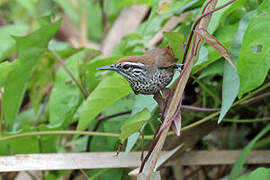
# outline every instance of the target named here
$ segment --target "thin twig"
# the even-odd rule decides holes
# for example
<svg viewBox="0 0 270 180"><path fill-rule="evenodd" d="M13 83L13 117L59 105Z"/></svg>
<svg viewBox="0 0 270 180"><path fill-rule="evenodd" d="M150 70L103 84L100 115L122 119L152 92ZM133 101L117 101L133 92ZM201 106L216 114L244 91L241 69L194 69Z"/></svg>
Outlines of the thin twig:
<svg viewBox="0 0 270 180"><path fill-rule="evenodd" d="M215 112L220 110L220 108L205 108L193 106L186 105L182 105L181 108L187 110L195 111L208 112Z"/></svg>
<svg viewBox="0 0 270 180"><path fill-rule="evenodd" d="M270 92L269 92L262 94L258 96L251 98L250 99L245 101L240 104L242 105L247 104L251 102L257 101L266 97L270 95Z"/></svg>
<svg viewBox="0 0 270 180"><path fill-rule="evenodd" d="M56 58L61 65L65 70L74 82L78 88L81 92L85 99L88 97L87 91L85 91L83 87L80 84L72 73L65 64L63 60L61 58L54 50L48 49L48 51L52 53Z"/></svg>
<svg viewBox="0 0 270 180"><path fill-rule="evenodd" d="M265 118L248 119L226 119L226 118L222 120L222 122L226 122L241 123L253 123L258 122L269 121L270 119L270 117L267 117Z"/></svg>
<svg viewBox="0 0 270 180"><path fill-rule="evenodd" d="M116 117L124 115L129 114L133 111L132 110L129 110L125 111L117 113L107 116L100 118L100 121L102 121Z"/></svg>

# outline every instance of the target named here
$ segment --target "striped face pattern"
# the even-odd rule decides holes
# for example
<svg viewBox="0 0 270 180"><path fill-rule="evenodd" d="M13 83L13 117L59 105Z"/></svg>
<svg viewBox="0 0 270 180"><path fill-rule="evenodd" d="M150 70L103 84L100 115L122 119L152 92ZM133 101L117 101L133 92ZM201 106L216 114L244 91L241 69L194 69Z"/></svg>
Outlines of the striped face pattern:
<svg viewBox="0 0 270 180"><path fill-rule="evenodd" d="M124 77L128 80L135 94L154 94L162 89L163 89L169 84L173 77L174 71L174 67L164 68L152 68L147 65L137 62L120 62L122 63L115 64L115 71L122 75Z"/></svg>

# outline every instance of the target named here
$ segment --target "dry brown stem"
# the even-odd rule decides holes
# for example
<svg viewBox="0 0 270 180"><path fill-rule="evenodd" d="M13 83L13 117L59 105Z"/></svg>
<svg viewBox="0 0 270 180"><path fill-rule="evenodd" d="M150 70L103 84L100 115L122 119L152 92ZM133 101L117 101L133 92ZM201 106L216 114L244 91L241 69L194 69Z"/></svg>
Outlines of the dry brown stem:
<svg viewBox="0 0 270 180"><path fill-rule="evenodd" d="M142 173L146 175L146 179L149 179L156 165L157 160L161 151L168 133L171 123L171 119L175 113L177 109L177 107L183 94L186 84L191 72L192 67L196 58L196 51L198 51L201 43L201 41L195 36L193 41L191 53L189 55L188 60L186 64L182 74L180 75L182 76L177 85L171 103L170 103L167 115L163 124L163 128L161 132L160 137L155 147L151 156L146 163L146 165L144 169ZM203 18L200 22L198 26L200 28L207 29L209 23L211 18L211 15L207 15L207 16ZM217 3L217 0L212 0L206 8L205 11L206 13L214 9Z"/></svg>

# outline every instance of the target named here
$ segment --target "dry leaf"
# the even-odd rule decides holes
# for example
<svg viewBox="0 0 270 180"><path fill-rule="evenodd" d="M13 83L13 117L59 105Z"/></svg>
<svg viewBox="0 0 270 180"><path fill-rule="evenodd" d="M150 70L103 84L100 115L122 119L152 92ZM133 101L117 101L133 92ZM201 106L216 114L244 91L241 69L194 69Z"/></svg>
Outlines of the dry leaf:
<svg viewBox="0 0 270 180"><path fill-rule="evenodd" d="M208 33L205 29L196 29L198 30L194 30L194 31L198 37L202 40L206 42L218 51L228 62L232 65L235 70L236 68L236 66L231 57L229 54L228 50L212 35Z"/></svg>

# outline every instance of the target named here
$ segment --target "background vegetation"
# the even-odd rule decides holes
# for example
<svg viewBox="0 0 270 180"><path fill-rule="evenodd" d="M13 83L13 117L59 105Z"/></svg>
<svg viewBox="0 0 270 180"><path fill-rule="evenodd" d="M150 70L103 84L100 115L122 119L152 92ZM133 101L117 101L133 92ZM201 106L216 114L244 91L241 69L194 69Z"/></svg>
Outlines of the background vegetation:
<svg viewBox="0 0 270 180"><path fill-rule="evenodd" d="M135 95L124 78L113 72L100 72L95 69L101 66L113 63L121 57L144 54L145 48L153 48L153 46L171 46L174 50L177 58L182 59L184 47L194 22L199 15L205 2L201 0L170 0L166 1L150 0L44 0L0 0L0 80L1 120L0 155L7 155L33 153L117 151L118 142L126 142L123 147L126 153L132 150L140 150L142 142L137 131L142 128L145 136L145 146L149 145L156 127L160 113L152 96ZM217 166L187 166L182 168L182 179L216 179L230 175L229 179L235 179L243 172L252 171L238 179L269 179L270 169L261 168L254 171L258 166L246 166L243 170L243 165L251 149L269 149L270 142L268 121L270 120L269 88L270 46L270 2L266 0L236 0L233 4L215 13L211 20L208 31L212 34L229 50L232 57L237 64L237 74L217 51L207 44L203 44L184 93L183 104L198 107L207 108L200 112L182 108L182 131L179 139L171 133L166 148L172 148L182 143L190 144L189 149L202 150L245 149L234 166L229 165ZM113 30L116 21L121 22L123 11L137 4L145 5L143 17L135 28L121 39L120 43L108 41L109 36L122 36ZM84 171L87 176L102 179L127 179L128 169L103 169ZM184 13L185 17L173 26L171 32L164 33L164 38L154 44L150 44L157 33L170 21L172 16L179 16ZM73 179L82 175L81 171L49 171L43 174L43 179L58 179L62 177ZM176 168L167 167L162 169L162 176L172 179L177 178ZM2 178L14 179L18 173L3 173ZM229 1L219 0L217 7ZM94 136L89 136L93 131L101 132ZM90 131L88 135L82 135L84 130ZM69 130L69 135L65 135L63 130ZM31 132L34 136L23 134ZM129 23L127 18L122 24ZM48 135L39 135L45 131ZM113 47L106 48L111 43ZM214 112L219 107L220 111Z"/></svg>

